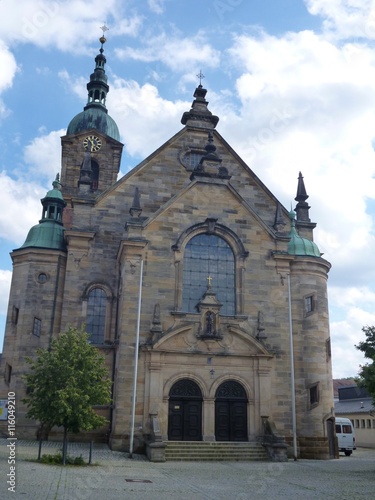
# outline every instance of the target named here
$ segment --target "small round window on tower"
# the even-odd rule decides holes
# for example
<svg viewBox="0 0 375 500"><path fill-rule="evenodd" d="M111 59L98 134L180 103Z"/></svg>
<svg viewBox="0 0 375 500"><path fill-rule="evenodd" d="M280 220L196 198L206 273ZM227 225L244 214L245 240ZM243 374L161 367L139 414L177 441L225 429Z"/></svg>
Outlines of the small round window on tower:
<svg viewBox="0 0 375 500"><path fill-rule="evenodd" d="M48 279L47 274L43 273L39 273L38 277L37 279L40 284L44 284Z"/></svg>

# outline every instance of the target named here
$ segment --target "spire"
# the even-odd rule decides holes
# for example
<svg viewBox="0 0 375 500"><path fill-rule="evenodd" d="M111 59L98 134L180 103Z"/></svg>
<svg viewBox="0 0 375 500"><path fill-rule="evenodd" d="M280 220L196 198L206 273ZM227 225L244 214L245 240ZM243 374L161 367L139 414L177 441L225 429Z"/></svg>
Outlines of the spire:
<svg viewBox="0 0 375 500"><path fill-rule="evenodd" d="M285 222L280 203L277 203L277 205L275 215L275 219L273 227L276 231L277 232L281 232L283 231L286 224L286 222Z"/></svg>
<svg viewBox="0 0 375 500"><path fill-rule="evenodd" d="M208 101L205 100L207 90L203 88L202 83L202 79L204 76L201 71L197 76L200 82L198 86L195 90L194 95L195 100L193 102L190 111L184 113L180 122L184 125L196 127L200 128L213 129L215 128L219 120L217 116L212 115L212 114L208 109Z"/></svg>
<svg viewBox="0 0 375 500"><path fill-rule="evenodd" d="M310 207L306 201L309 197L307 194L302 174L300 171L299 173L297 190L297 194L294 200L298 202L296 206L297 221L311 222L309 215L309 209Z"/></svg>
<svg viewBox="0 0 375 500"><path fill-rule="evenodd" d="M141 215L142 211L142 209L140 205L140 196L138 187L135 187L135 191L134 194L132 207L130 208L129 212L132 217L138 217Z"/></svg>
<svg viewBox="0 0 375 500"><path fill-rule="evenodd" d="M109 91L108 79L105 70L106 58L104 54L103 44L107 41L103 33L109 29L104 26L102 26L103 34L99 39L101 46L99 53L95 58L95 66L94 71L90 76L90 80L87 84L88 96L87 103L83 111L76 115L70 122L67 129L67 135L71 135L94 129L120 142L120 134L116 123L108 113L106 106L106 98Z"/></svg>
<svg viewBox="0 0 375 500"><path fill-rule="evenodd" d="M109 92L109 87L107 83L108 79L107 75L105 73L105 68L106 58L103 53L104 51L103 46L107 39L104 36L104 31L108 29L104 25L101 29L103 30L103 36L99 40L101 43L101 47L98 54L95 59L96 65L94 71L90 76L90 80L87 84L88 96L88 100L84 110L94 107L100 107L106 112L108 111L105 105L107 93Z"/></svg>

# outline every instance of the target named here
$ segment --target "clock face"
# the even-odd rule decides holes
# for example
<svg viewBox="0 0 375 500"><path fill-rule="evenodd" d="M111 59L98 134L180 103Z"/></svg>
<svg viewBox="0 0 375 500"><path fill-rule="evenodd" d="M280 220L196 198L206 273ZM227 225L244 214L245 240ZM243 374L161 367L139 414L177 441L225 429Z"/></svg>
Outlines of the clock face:
<svg viewBox="0 0 375 500"><path fill-rule="evenodd" d="M90 148L88 149L92 152L98 151L101 147L102 144L101 139L93 135L89 135L91 136L87 136L83 141L83 144L85 149Z"/></svg>

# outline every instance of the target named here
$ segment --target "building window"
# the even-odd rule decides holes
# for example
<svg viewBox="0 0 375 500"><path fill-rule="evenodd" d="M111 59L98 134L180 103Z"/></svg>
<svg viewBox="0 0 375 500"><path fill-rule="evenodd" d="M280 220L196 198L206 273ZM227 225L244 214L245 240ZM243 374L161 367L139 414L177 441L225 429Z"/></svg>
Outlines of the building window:
<svg viewBox="0 0 375 500"><path fill-rule="evenodd" d="M19 313L19 307L18 309L15 305L14 307L13 305L12 310L11 320L14 325L17 325L18 321Z"/></svg>
<svg viewBox="0 0 375 500"><path fill-rule="evenodd" d="M312 385L311 385L309 389L309 403L310 409L316 407L319 403L319 384L317 383Z"/></svg>
<svg viewBox="0 0 375 500"><path fill-rule="evenodd" d="M7 363L6 362L5 367L4 377L6 384L9 384L11 380L12 368L12 366Z"/></svg>
<svg viewBox="0 0 375 500"><path fill-rule="evenodd" d="M355 422L355 427L358 428L359 428L359 419L356 419Z"/></svg>
<svg viewBox="0 0 375 500"><path fill-rule="evenodd" d="M94 288L88 293L87 315L86 330L90 337L90 342L96 344L100 344L104 343L105 331L107 300L107 296L105 292L102 288Z"/></svg>
<svg viewBox="0 0 375 500"><path fill-rule="evenodd" d="M45 273L39 273L38 277L37 279L40 284L43 284L47 282L48 278L47 274Z"/></svg>
<svg viewBox="0 0 375 500"><path fill-rule="evenodd" d="M216 235L208 234L199 234L192 238L187 244L184 251L183 272L182 310L189 312L197 312L196 306L206 291L209 283L219 302L223 304L219 314L226 315L235 315L236 310L235 305L235 261L234 254L229 244L222 238Z"/></svg>
<svg viewBox="0 0 375 500"><path fill-rule="evenodd" d="M94 191L98 190L99 178L99 165L95 160L91 160L91 189Z"/></svg>
<svg viewBox="0 0 375 500"><path fill-rule="evenodd" d="M314 297L313 295L309 295L304 297L304 309L305 315L307 315L311 313L315 310L315 302Z"/></svg>
<svg viewBox="0 0 375 500"><path fill-rule="evenodd" d="M361 419L361 428L365 428L365 419Z"/></svg>
<svg viewBox="0 0 375 500"><path fill-rule="evenodd" d="M369 419L367 419L367 428L371 429L371 420Z"/></svg>
<svg viewBox="0 0 375 500"><path fill-rule="evenodd" d="M41 333L41 325L42 321L38 318L34 317L34 320L32 334L38 337L40 337Z"/></svg>

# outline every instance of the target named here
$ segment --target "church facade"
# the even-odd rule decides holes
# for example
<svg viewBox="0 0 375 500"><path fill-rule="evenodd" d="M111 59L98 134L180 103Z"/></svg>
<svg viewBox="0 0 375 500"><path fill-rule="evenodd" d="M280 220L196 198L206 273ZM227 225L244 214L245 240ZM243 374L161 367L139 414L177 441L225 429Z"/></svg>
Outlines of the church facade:
<svg viewBox="0 0 375 500"><path fill-rule="evenodd" d="M27 391L21 376L27 369L24 356L33 356L38 347L48 348L52 339L69 326L85 327L93 344L103 353L113 385L113 405L97 410L108 417L109 425L81 438L108 441L112 449L127 450L133 433L136 450L141 450L151 441L261 442L270 428L292 449L294 443L299 457L326 458L334 456L333 401L327 287L330 264L322 257L313 239L314 224L309 217L308 198L301 173L298 179L295 211L289 213L216 130L219 118L210 112L202 84L196 88L192 105L182 116L182 129L137 166L117 181L123 146L116 123L107 113L105 101L109 89L105 69L104 38L88 85L88 100L84 110L72 119L62 140L62 171L42 202L42 219L30 231L23 245L12 252L13 272L1 368L0 399L12 391L17 397L17 436L35 438L39 423L26 419L21 400Z"/></svg>

